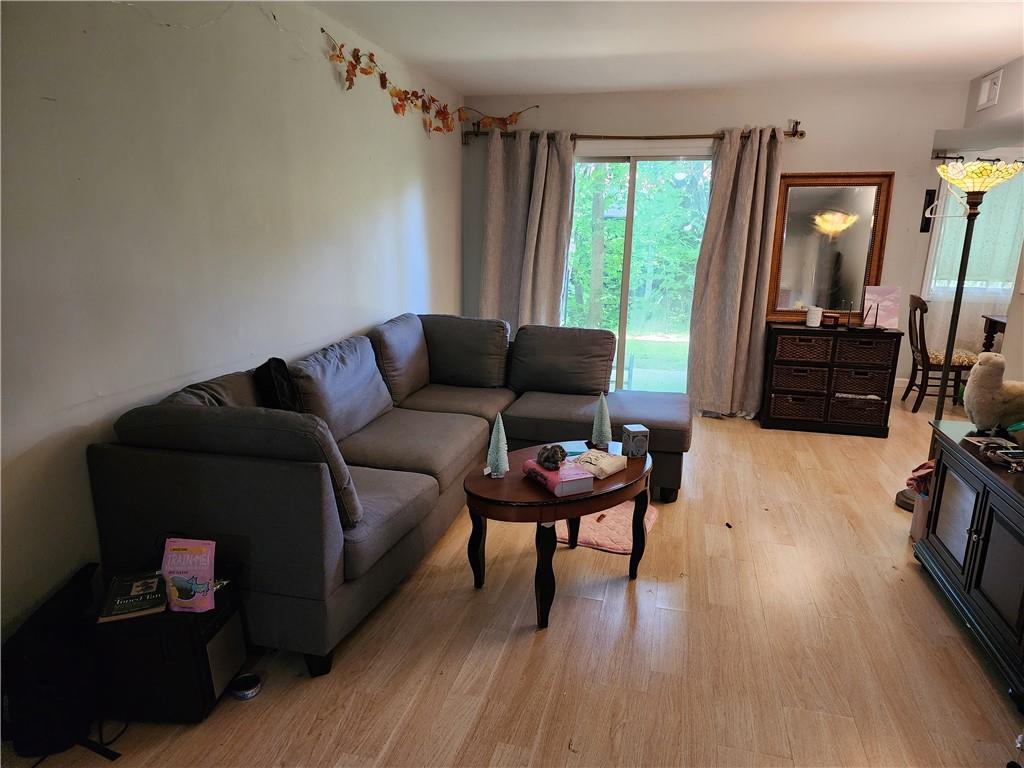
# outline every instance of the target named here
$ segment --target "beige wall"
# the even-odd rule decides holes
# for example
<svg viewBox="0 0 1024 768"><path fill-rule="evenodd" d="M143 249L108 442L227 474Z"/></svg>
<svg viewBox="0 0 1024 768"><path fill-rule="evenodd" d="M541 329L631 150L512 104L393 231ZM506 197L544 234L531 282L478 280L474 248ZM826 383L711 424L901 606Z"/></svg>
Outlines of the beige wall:
<svg viewBox="0 0 1024 768"><path fill-rule="evenodd" d="M193 26L217 15L226 5L4 3L2 10L3 206L2 253L2 615L4 632L78 566L98 555L83 451L88 443L110 438L112 419L131 406L152 401L186 382L260 363L270 354L292 358L403 311L458 311L460 291L460 167L462 152L457 136L426 137L416 117L394 117L389 100L370 77L345 94L323 55L319 29L324 24L347 43L369 45L312 7L287 3L275 8L282 25L301 34L279 31L252 5L236 5L218 22L193 31L163 28L145 14ZM455 105L457 94L407 69L379 47L373 47L395 82L427 86Z"/></svg>
<svg viewBox="0 0 1024 768"><path fill-rule="evenodd" d="M814 81L750 88L641 93L484 97L467 97L467 103L490 114L500 115L537 103L542 108L525 114L522 127L570 130L587 133L636 134L672 134L712 131L728 126L786 124L789 118L801 118L808 133L806 140L789 142L784 150L783 172L840 171L896 171L883 274L883 284L901 286L905 310L908 295L921 289L929 235L918 232L925 189L937 187L938 180L930 156L935 129L961 127L967 83L924 83L866 80ZM479 217L472 217L473 208L464 207L464 309L475 311L481 236ZM481 176L484 141L478 139L465 158L463 195L471 200L479 196L479 187L472 183ZM904 343L903 369L909 365Z"/></svg>
<svg viewBox="0 0 1024 768"><path fill-rule="evenodd" d="M982 79L991 72L983 73L970 82L964 113L963 127L969 129L1014 118L1018 123L1024 108L1024 57L1018 57L999 68L1003 71L996 105L979 110L977 108Z"/></svg>

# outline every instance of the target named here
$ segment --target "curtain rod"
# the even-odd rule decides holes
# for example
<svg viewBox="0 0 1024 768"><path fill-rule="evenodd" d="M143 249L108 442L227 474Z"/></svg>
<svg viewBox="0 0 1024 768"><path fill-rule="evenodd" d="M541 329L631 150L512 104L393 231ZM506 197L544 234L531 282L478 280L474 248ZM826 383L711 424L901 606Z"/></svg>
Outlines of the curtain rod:
<svg viewBox="0 0 1024 768"><path fill-rule="evenodd" d="M627 140L640 141L710 139L720 139L724 137L724 131L719 131L714 133L663 135L622 135L588 134L576 133L570 134L570 139L574 142L578 140ZM806 135L806 131L800 128L801 121L793 119L791 129L783 132L785 136L802 140ZM468 145L471 138L490 135L490 131L484 131L477 129L462 131L462 145ZM501 133L502 138L509 138L515 136L515 132L506 131ZM531 137L539 136L541 132L531 131ZM743 137L749 136L749 131L743 131Z"/></svg>

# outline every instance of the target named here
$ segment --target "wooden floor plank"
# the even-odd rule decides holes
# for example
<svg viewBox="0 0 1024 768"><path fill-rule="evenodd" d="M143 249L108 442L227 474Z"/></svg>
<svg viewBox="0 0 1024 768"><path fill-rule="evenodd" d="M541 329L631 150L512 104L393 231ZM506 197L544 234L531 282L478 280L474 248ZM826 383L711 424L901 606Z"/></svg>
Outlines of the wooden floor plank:
<svg viewBox="0 0 1024 768"><path fill-rule="evenodd" d="M1003 684L914 558L907 536L910 516L894 507L891 497L928 451L927 415L894 408L889 440L764 430L749 421L696 419L678 501L661 505L636 582L626 579L626 557L559 546L554 560L558 587L548 630L536 632L533 594L534 534L532 527L494 522L488 529L486 586L474 591L465 553L469 527L464 512L411 576L336 649L331 674L310 681L298 654L270 652L259 661L264 691L250 702L222 701L205 723L193 726L133 723L117 744L123 766L205 765L214 766L589 766L988 766L1005 764L1024 722L1003 693ZM103 759L79 747L47 759L45 766L83 768L108 765ZM32 761L14 756L8 741L2 753L3 764L27 768Z"/></svg>

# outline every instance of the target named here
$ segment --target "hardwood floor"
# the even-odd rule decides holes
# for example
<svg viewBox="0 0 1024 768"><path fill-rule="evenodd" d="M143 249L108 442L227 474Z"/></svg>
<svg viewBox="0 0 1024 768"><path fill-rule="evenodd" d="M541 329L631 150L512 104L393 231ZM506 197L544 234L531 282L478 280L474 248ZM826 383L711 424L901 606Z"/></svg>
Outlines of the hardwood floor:
<svg viewBox="0 0 1024 768"><path fill-rule="evenodd" d="M549 630L534 631L534 530L531 526L491 523L488 532L487 586L476 592L465 553L470 524L464 514L409 580L335 651L332 674L310 681L299 656L282 652L262 659L263 693L250 702L222 701L206 723L193 727L133 723L115 747L125 754L117 765L656 766L1001 766L1013 757L1012 743L1023 724L976 648L914 559L907 536L911 516L893 506L892 496L928 451L928 417L895 407L889 440L762 430L750 421L697 419L679 500L660 509L636 583L627 581L628 558L560 545L555 557L557 588ZM49 766L106 766L105 760L79 748L46 760Z"/></svg>

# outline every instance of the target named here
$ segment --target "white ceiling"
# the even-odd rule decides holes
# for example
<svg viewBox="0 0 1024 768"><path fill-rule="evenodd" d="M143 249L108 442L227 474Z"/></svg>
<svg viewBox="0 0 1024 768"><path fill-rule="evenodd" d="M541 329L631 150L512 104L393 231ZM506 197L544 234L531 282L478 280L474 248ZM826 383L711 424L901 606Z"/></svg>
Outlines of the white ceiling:
<svg viewBox="0 0 1024 768"><path fill-rule="evenodd" d="M324 2L315 4L348 27L465 94L474 95L665 89L754 84L781 79L859 76L869 74L932 79L972 79L1024 53L1024 5L1020 1L956 3L935 2L379 2Z"/></svg>

